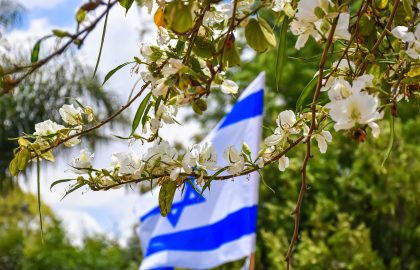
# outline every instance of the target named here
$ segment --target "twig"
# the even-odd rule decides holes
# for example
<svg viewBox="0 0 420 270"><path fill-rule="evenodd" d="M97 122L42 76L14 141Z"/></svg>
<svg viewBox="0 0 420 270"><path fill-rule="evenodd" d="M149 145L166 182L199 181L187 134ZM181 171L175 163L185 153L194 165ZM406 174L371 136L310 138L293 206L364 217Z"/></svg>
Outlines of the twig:
<svg viewBox="0 0 420 270"><path fill-rule="evenodd" d="M224 51L227 43L230 39L230 36L233 32L235 28L235 21L237 6L238 0L234 0L233 3L232 15L229 27L226 33L226 36L222 46L220 50L220 63L217 72L219 72L223 70L223 63Z"/></svg>
<svg viewBox="0 0 420 270"><path fill-rule="evenodd" d="M384 30L379 37L374 45L370 51L370 53L374 54L379 48L380 45L382 41L389 32L392 23L396 13L400 0L395 0L394 2L394 6ZM369 62L366 58L365 61L363 61L362 65L359 71L358 76L362 76L365 71Z"/></svg>
<svg viewBox="0 0 420 270"><path fill-rule="evenodd" d="M184 58L183 63L185 64L188 62L193 46L198 35L199 30L202 24L203 19L205 14L208 10L210 7L210 3L208 3L201 11L194 27L192 30L192 32L187 50L186 54Z"/></svg>
<svg viewBox="0 0 420 270"><path fill-rule="evenodd" d="M188 174L182 173L179 175L186 179L189 177L197 178L201 177L204 179L221 180L225 180L240 176L249 174L256 171L260 169L260 168L256 166L245 170L240 173L233 175L226 175L213 177L212 175L204 175L202 176L198 174L194 173ZM166 174L154 175L137 179L133 179L126 181L121 182L106 186L97 186L91 189L96 191L101 190L107 190L119 186L132 183L139 183L144 181L156 179L169 176L169 173L164 173ZM304 139L304 136L301 136L293 142L285 149L270 159L269 161L265 162L265 166L272 164L290 151Z"/></svg>
<svg viewBox="0 0 420 270"><path fill-rule="evenodd" d="M117 2L119 1L115 0L107 6L106 10L102 13L88 26L82 30L75 34L70 36L70 40L68 41L60 48L43 59L42 59L31 65L16 67L12 70L9 71L2 74L3 76L15 73L25 69L30 69L28 71L18 78L13 80L13 86L17 86L20 83L27 77L54 58L59 55L63 53L74 41L78 40L81 35L85 34L85 36L79 41L83 41L87 36L97 25L102 19Z"/></svg>
<svg viewBox="0 0 420 270"><path fill-rule="evenodd" d="M286 269L289 269L292 255L294 247L298 239L299 234L300 220L300 216L303 199L306 191L308 187L307 186L306 178L307 174L307 166L309 161L311 157L311 137L317 125L316 120L316 104L322 87L323 75L325 63L327 59L329 49L332 43L338 19L338 16L332 24L328 38L322 54L319 66L319 72L317 84L313 97L313 100L311 106L311 124L308 133L307 137L305 138L306 148L306 152L302 166L300 170L301 174L301 185L297 201L296 206L292 214L294 215L295 222L294 223L294 229L291 241L289 245L288 250L285 257L286 265Z"/></svg>

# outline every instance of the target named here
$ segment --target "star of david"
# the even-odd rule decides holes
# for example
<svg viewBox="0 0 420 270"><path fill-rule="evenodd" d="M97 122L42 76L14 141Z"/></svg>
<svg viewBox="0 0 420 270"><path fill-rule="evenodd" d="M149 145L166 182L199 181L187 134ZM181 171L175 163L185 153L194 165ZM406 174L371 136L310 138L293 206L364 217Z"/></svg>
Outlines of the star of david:
<svg viewBox="0 0 420 270"><path fill-rule="evenodd" d="M199 204L205 202L205 201L204 197L199 194L191 185L191 183L187 182L185 192L182 197L181 201L174 203L173 204L170 212L168 213L167 218L173 227L176 227L177 224L185 207L192 205Z"/></svg>

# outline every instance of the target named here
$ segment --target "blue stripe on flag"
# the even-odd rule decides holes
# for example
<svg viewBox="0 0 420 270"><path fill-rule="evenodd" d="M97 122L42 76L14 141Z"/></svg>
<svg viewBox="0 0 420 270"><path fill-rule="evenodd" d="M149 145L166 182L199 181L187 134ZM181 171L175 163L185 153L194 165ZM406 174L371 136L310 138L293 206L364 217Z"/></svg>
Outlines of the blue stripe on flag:
<svg viewBox="0 0 420 270"><path fill-rule="evenodd" d="M213 224L202 227L154 237L150 241L147 249L146 256L162 251L174 250L179 251L206 251L216 249L227 243L238 239L244 236L256 232L257 205L249 207L246 207L230 214L223 219Z"/></svg>
<svg viewBox="0 0 420 270"><path fill-rule="evenodd" d="M221 129L227 126L241 121L250 118L260 115L262 115L263 111L263 97L264 93L262 89L248 96L235 104L231 111L226 117L223 121L219 128Z"/></svg>

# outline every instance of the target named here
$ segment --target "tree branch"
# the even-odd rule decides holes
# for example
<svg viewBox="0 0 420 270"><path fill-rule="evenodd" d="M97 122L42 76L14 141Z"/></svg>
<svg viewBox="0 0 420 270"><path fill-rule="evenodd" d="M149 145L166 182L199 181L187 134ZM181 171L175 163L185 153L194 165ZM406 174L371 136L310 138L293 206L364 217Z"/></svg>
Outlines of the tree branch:
<svg viewBox="0 0 420 270"><path fill-rule="evenodd" d="M51 60L66 51L71 44L78 40L82 43L88 35L98 24L106 15L109 11L118 1L116 0L107 5L106 10L101 13L91 24L82 30L73 35L70 35L70 40L69 40L57 50L46 57L40 60L33 64L25 66L19 66L9 71L3 73L2 76L10 75L22 71L20 70L30 69L19 77L11 81L12 87L16 87L19 84L26 78L40 68L46 64ZM78 38L84 35L81 39Z"/></svg>
<svg viewBox="0 0 420 270"><path fill-rule="evenodd" d="M329 49L332 43L336 27L338 20L338 16L332 24L328 38L322 54L319 66L319 71L317 85L313 96L313 100L311 106L311 124L308 133L307 137L305 138L306 148L306 152L302 166L300 170L301 174L301 185L297 201L296 206L292 214L294 215L295 222L294 223L294 229L291 241L289 245L288 250L285 257L286 265L286 269L288 270L290 266L291 257L299 235L300 219L301 209L305 193L308 188L306 179L307 173L307 166L309 161L311 157L311 139L313 132L316 128L317 125L316 120L316 108L317 102L320 92L322 85L324 70L325 63L327 59Z"/></svg>
<svg viewBox="0 0 420 270"><path fill-rule="evenodd" d="M374 54L378 50L381 43L385 37L385 36L389 34L389 31L391 27L392 23L397 11L398 5L399 7L400 0L395 0L393 9L388 19L388 21L383 32L381 34L374 45L370 51L370 53ZM363 61L362 65L359 71L358 76L362 76L365 71L369 62L366 58L365 61Z"/></svg>

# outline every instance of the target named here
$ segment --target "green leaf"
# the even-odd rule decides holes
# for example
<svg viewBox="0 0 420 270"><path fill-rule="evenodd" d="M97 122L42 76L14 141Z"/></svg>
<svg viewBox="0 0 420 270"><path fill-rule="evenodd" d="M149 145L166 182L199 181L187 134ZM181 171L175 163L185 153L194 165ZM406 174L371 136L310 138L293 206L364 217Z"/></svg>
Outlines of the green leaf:
<svg viewBox="0 0 420 270"><path fill-rule="evenodd" d="M87 182L85 181L83 181L83 182L74 186L69 190L68 190L62 198L61 200L62 200L69 194L82 187L85 186Z"/></svg>
<svg viewBox="0 0 420 270"><path fill-rule="evenodd" d="M156 112L157 112L160 105L160 103L162 99L162 98L163 97L159 96L156 101L155 103L154 110Z"/></svg>
<svg viewBox="0 0 420 270"><path fill-rule="evenodd" d="M214 174L206 181L205 182L205 183L200 194L201 195L203 194L207 187L210 191L210 185L214 178L215 178L220 174L226 170L228 169L227 165L226 167L220 169Z"/></svg>
<svg viewBox="0 0 420 270"><path fill-rule="evenodd" d="M200 99L195 102L195 103L199 109L203 112L207 110L207 102L204 100L202 99Z"/></svg>
<svg viewBox="0 0 420 270"><path fill-rule="evenodd" d="M203 114L203 112L200 108L196 103L192 103L192 108L195 113L201 115Z"/></svg>
<svg viewBox="0 0 420 270"><path fill-rule="evenodd" d="M141 122L142 124L143 129L146 123L148 118L148 114L152 106L152 103L149 103L146 108L143 115Z"/></svg>
<svg viewBox="0 0 420 270"><path fill-rule="evenodd" d="M75 181L75 179L59 179L61 180L57 180L52 183L50 187L50 192L54 186L58 184L71 181Z"/></svg>
<svg viewBox="0 0 420 270"><path fill-rule="evenodd" d="M107 27L108 18L110 9L108 9L106 14L104 24L101 41L100 46L100 47L97 60L93 74L92 78L94 78L96 74L99 64L101 57L104 41L105 36ZM108 3L107 8L108 8L110 4L110 0L108 0Z"/></svg>
<svg viewBox="0 0 420 270"><path fill-rule="evenodd" d="M160 212L163 217L167 216L171 209L173 200L177 186L175 181L166 181L162 186L159 192L159 202Z"/></svg>
<svg viewBox="0 0 420 270"><path fill-rule="evenodd" d="M134 1L135 0L120 0L118 1L120 5L126 9L126 15L128 11L131 7Z"/></svg>
<svg viewBox="0 0 420 270"><path fill-rule="evenodd" d="M9 170L12 176L17 176L19 174L18 157L18 156L20 152L18 152L12 160L9 165Z"/></svg>
<svg viewBox="0 0 420 270"><path fill-rule="evenodd" d="M193 52L198 56L206 59L211 58L215 53L215 48L213 43L208 39L204 37L198 36L195 41L193 48Z"/></svg>
<svg viewBox="0 0 420 270"><path fill-rule="evenodd" d="M232 67L240 65L240 55L235 44L230 48L225 48L224 54L223 56L223 60L224 66L226 63L228 67Z"/></svg>
<svg viewBox="0 0 420 270"><path fill-rule="evenodd" d="M412 4L410 0L403 0L403 7L406 14L409 19L411 20L413 15L413 11L411 5Z"/></svg>
<svg viewBox="0 0 420 270"><path fill-rule="evenodd" d="M53 155L51 150L47 152L46 152L41 155L41 158L52 162L56 162L55 161L54 155Z"/></svg>
<svg viewBox="0 0 420 270"><path fill-rule="evenodd" d="M29 150L25 148L24 148L20 151L18 167L19 171L24 171L31 157L31 154Z"/></svg>
<svg viewBox="0 0 420 270"><path fill-rule="evenodd" d="M149 101L151 96L151 92L146 95L146 96L142 101L139 106L133 120L132 127L132 133L130 134L133 134L137 128L142 118L144 112Z"/></svg>
<svg viewBox="0 0 420 270"><path fill-rule="evenodd" d="M69 34L68 32L63 30L57 29L53 29L52 32L54 35L60 38L62 38L68 36Z"/></svg>
<svg viewBox="0 0 420 270"><path fill-rule="evenodd" d="M391 152L393 147L394 141L394 137L395 133L394 128L394 118L391 113L390 116L389 120L390 130L390 136L387 150L386 151L384 158L382 162L381 167L383 167Z"/></svg>
<svg viewBox="0 0 420 270"><path fill-rule="evenodd" d="M128 62L126 62L118 66L107 73L102 84L103 85L119 70L125 66L129 64L135 63L132 61Z"/></svg>
<svg viewBox="0 0 420 270"><path fill-rule="evenodd" d="M245 28L245 35L247 42L251 48L258 52L262 52L266 51L270 47L276 47L276 41L274 33L271 27L264 19L260 18L258 20L252 17L248 23Z"/></svg>
<svg viewBox="0 0 420 270"><path fill-rule="evenodd" d="M316 76L311 79L311 80L305 87L302 91L296 103L296 112L302 111L304 102L313 88L314 88L317 81L318 76Z"/></svg>
<svg viewBox="0 0 420 270"><path fill-rule="evenodd" d="M23 148L23 149L17 152L12 160L9 165L9 170L12 176L17 176L20 172L25 170L28 163L31 157L31 154L29 150L25 148Z"/></svg>
<svg viewBox="0 0 420 270"><path fill-rule="evenodd" d="M364 14L360 17L359 24L359 33L364 36L370 36L374 30L375 28L375 21L367 15L365 14Z"/></svg>
<svg viewBox="0 0 420 270"><path fill-rule="evenodd" d="M87 11L81 8L77 11L76 16L76 21L79 23L83 22L86 17Z"/></svg>
<svg viewBox="0 0 420 270"><path fill-rule="evenodd" d="M32 51L31 56L31 63L33 63L37 62L39 58L39 54L42 40L43 40L43 38L39 40L35 43L35 44Z"/></svg>
<svg viewBox="0 0 420 270"><path fill-rule="evenodd" d="M289 17L285 16L281 27L279 44L278 45L277 55L276 64L276 88L278 92L279 90L281 76L283 72L283 67L285 62L286 54L286 44L287 42L286 37L288 25L288 18Z"/></svg>
<svg viewBox="0 0 420 270"><path fill-rule="evenodd" d="M176 0L166 4L164 15L165 22L170 29L179 34L182 34L190 30L194 25L194 20L192 8L194 6L191 4L186 5L184 1L180 0Z"/></svg>

